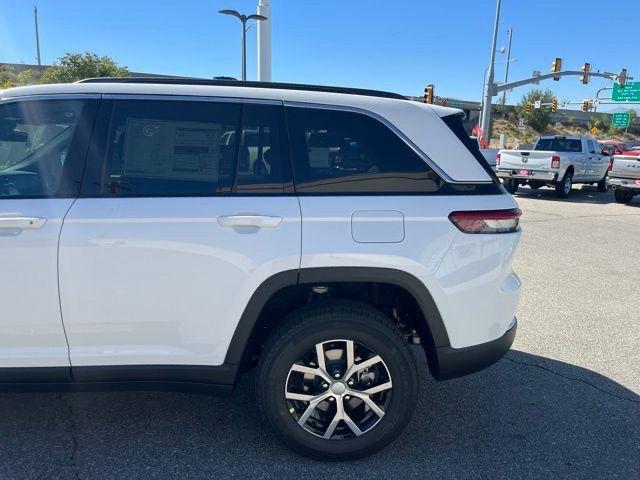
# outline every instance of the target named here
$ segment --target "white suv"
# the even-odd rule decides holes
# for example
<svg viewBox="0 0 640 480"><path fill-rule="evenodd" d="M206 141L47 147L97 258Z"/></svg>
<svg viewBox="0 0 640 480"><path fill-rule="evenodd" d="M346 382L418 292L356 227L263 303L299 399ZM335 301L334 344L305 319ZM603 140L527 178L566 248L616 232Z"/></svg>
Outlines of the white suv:
<svg viewBox="0 0 640 480"><path fill-rule="evenodd" d="M308 455L325 458L355 458L378 450L396 437L411 420L418 393L418 372L409 344L422 345L433 377L443 380L476 371L497 361L513 343L520 284L510 265L520 237L518 208L464 132L462 111L417 103L391 93L327 87L211 80L107 79L9 89L0 93L0 290L0 381L3 388L88 390L119 387L134 389L182 389L230 393L242 373L256 367L256 394L265 419L287 444Z"/></svg>

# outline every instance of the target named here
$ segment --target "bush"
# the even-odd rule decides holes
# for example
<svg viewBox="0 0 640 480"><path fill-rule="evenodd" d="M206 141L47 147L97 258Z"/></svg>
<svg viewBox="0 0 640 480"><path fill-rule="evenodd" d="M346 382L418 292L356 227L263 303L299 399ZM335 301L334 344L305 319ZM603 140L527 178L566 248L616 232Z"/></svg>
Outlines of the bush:
<svg viewBox="0 0 640 480"><path fill-rule="evenodd" d="M534 89L523 96L516 108L518 115L526 120L531 127L538 132L543 132L550 123L551 112L549 107L542 107L538 109L532 108L528 113L526 107L529 102L533 105L536 101L540 101L543 103L551 103L554 94L548 89L543 91L539 89Z"/></svg>

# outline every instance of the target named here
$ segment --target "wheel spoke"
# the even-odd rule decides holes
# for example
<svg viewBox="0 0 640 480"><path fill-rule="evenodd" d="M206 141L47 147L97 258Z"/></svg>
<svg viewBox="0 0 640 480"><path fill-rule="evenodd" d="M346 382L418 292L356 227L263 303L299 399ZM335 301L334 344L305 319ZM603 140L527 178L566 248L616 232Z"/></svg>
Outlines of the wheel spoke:
<svg viewBox="0 0 640 480"><path fill-rule="evenodd" d="M377 363L382 362L380 355L375 355L369 359L362 362L358 364L354 364L348 372L345 378L348 378L356 372L369 367Z"/></svg>
<svg viewBox="0 0 640 480"><path fill-rule="evenodd" d="M350 371L355 362L354 361L354 342L351 340L347 340L346 343L346 359L347 363L346 368L347 366L346 371Z"/></svg>
<svg viewBox="0 0 640 480"><path fill-rule="evenodd" d="M323 436L326 439L330 439L334 432L337 426L341 419L341 416L339 416L337 411Z"/></svg>
<svg viewBox="0 0 640 480"><path fill-rule="evenodd" d="M371 409L378 417L382 418L385 414L384 410L381 409L372 399L367 396L364 396L360 397Z"/></svg>
<svg viewBox="0 0 640 480"><path fill-rule="evenodd" d="M343 420L356 436L360 436L363 432L360 429L350 417L346 412L343 412Z"/></svg>
<svg viewBox="0 0 640 480"><path fill-rule="evenodd" d="M302 365L297 364L293 364L291 370L320 377L329 382L331 382L331 380L324 370L320 368L313 368Z"/></svg>
<svg viewBox="0 0 640 480"><path fill-rule="evenodd" d="M299 417L298 423L300 426L304 426L308 419L311 415L315 409L317 405L314 401L307 406L307 407L300 418Z"/></svg>
<svg viewBox="0 0 640 480"><path fill-rule="evenodd" d="M318 365L319 369L320 369L324 372L326 372L326 365L325 358L324 347L323 343L319 343L315 345L317 357Z"/></svg>
<svg viewBox="0 0 640 480"><path fill-rule="evenodd" d="M384 383L368 389L363 391L361 392L368 395L372 395L392 388L392 382L390 381L385 383Z"/></svg>
<svg viewBox="0 0 640 480"><path fill-rule="evenodd" d="M288 392L285 392L285 398L290 400L307 401L312 401L316 396L312 395L302 394L290 392L286 391Z"/></svg>

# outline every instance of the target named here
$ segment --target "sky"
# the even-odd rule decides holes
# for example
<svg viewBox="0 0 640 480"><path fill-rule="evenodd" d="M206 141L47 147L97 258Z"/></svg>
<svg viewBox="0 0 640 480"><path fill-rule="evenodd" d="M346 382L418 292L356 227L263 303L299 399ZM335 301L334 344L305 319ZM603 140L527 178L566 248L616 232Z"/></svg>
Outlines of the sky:
<svg viewBox="0 0 640 480"><path fill-rule="evenodd" d="M407 95L422 95L426 84L435 84L436 95L480 101L484 71L488 63L496 0L272 0L272 65L273 81L351 86L395 91ZM257 0L32 0L0 0L0 62L35 63L36 55L33 15L34 3L39 9L42 62L48 65L67 52L87 51L109 56L132 71L203 77L226 75L240 78L241 29L239 20L216 13L223 8L232 8L248 14L255 13ZM618 0L614 3L594 0L503 0L498 47L507 45L507 28L513 27L512 59L509 78L515 80L531 76L533 70L548 72L555 56L563 58L565 68L578 69L585 62L590 62L593 70L617 72L625 66L640 82L640 55L638 48L640 0ZM581 84L578 77L565 77L560 82L545 81L539 86L550 88L559 99L577 101L594 97L597 89L612 82L595 78L586 86ZM256 28L248 32L248 79L256 79ZM522 87L508 94L507 103L517 102L531 87ZM504 63L497 63L496 80L504 79ZM505 54L497 53L497 62L504 62Z"/></svg>

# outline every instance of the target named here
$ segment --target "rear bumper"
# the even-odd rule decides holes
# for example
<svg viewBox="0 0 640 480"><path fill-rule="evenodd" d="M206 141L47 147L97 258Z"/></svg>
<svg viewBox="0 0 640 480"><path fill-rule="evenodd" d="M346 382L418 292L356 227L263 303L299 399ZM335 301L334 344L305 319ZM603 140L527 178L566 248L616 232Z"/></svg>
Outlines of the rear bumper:
<svg viewBox="0 0 640 480"><path fill-rule="evenodd" d="M436 380L445 380L462 376L481 370L497 362L510 348L514 340L517 328L517 320L514 318L512 326L500 337L495 340L481 344L463 348L441 347L435 348L435 358L430 358L429 366L432 374Z"/></svg>
<svg viewBox="0 0 640 480"><path fill-rule="evenodd" d="M635 183L640 181L640 180L636 179L632 179L613 177L608 177L607 182L608 185L617 188L621 188L633 190L639 193L640 189L640 183Z"/></svg>
<svg viewBox="0 0 640 480"><path fill-rule="evenodd" d="M553 182L557 181L558 176L557 172L544 171L536 170L530 170L531 174L529 175L518 175L516 169L505 169L501 170L496 171L497 176L501 178L505 178L521 180L529 180L542 181Z"/></svg>

